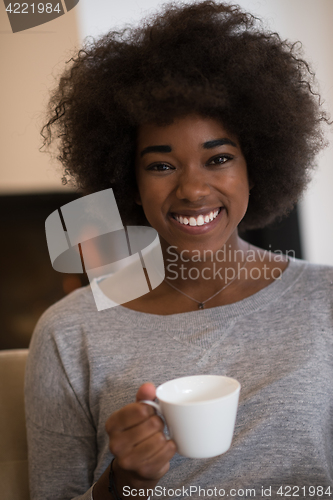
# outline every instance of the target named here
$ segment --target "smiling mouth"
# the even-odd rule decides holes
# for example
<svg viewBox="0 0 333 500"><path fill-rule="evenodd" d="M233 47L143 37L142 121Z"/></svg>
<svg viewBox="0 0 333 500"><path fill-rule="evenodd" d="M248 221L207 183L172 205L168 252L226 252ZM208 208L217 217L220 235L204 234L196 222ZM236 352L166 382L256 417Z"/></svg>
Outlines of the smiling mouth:
<svg viewBox="0 0 333 500"><path fill-rule="evenodd" d="M200 226L208 224L214 220L219 214L221 211L222 207L212 211L211 212L204 215L198 215L197 217L189 216L184 215L172 214L172 217L178 222L183 225L196 226Z"/></svg>

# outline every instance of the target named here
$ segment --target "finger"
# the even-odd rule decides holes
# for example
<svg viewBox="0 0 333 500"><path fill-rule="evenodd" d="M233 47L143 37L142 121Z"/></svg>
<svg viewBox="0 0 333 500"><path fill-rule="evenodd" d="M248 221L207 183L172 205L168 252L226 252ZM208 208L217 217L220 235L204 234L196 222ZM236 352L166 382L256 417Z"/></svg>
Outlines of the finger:
<svg viewBox="0 0 333 500"><path fill-rule="evenodd" d="M158 476L159 472L166 466L176 451L176 446L173 440L166 440L165 436L160 431L149 438L143 441L133 448L131 453L123 456L118 456L117 459L121 468L128 470L134 471L144 478L151 479Z"/></svg>
<svg viewBox="0 0 333 500"><path fill-rule="evenodd" d="M149 382L141 385L137 392L136 397L136 401L145 400L154 400L156 396L156 390L155 385Z"/></svg>
<svg viewBox="0 0 333 500"><path fill-rule="evenodd" d="M138 444L133 450L133 457L141 458L140 463L146 463L155 464L155 460L157 460L156 470L160 469L166 461L170 460L172 456L176 453L177 449L175 442L172 440L167 440L165 436L162 432L158 432L147 439Z"/></svg>
<svg viewBox="0 0 333 500"><path fill-rule="evenodd" d="M155 414L155 409L147 405L139 403L132 403L115 412L110 416L106 422L105 427L106 431L109 435L113 434L117 434L125 430L138 425L148 419Z"/></svg>
<svg viewBox="0 0 333 500"><path fill-rule="evenodd" d="M163 432L164 425L161 419L158 416L154 415L143 422L120 433L116 433L110 436L109 447L112 454L116 456L124 456L132 453L135 447L155 434Z"/></svg>
<svg viewBox="0 0 333 500"><path fill-rule="evenodd" d="M176 452L177 449L175 444L173 441L169 440L164 448L160 450L148 460L146 462L142 462L138 472L141 476L150 479L160 479L169 469L170 465L170 461Z"/></svg>

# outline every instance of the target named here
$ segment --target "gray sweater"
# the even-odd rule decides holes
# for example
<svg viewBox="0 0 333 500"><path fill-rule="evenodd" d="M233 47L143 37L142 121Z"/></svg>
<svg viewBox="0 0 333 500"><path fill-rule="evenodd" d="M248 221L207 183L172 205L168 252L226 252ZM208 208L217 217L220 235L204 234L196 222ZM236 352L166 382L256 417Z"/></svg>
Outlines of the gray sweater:
<svg viewBox="0 0 333 500"><path fill-rule="evenodd" d="M31 343L26 375L26 408L32 500L90 500L93 483L100 477L112 458L104 425L111 413L134 400L137 389L143 382L150 381L158 385L172 378L195 374L220 374L237 378L242 386L233 442L229 451L221 456L209 459L188 459L175 454L169 471L161 480L153 496L157 498L272 498L282 499L288 493L299 498L331 498L333 492L333 268L292 260L280 279L257 293L239 302L225 306L165 316L137 312L121 306L97 312L90 287L79 289L50 308L39 321Z"/></svg>

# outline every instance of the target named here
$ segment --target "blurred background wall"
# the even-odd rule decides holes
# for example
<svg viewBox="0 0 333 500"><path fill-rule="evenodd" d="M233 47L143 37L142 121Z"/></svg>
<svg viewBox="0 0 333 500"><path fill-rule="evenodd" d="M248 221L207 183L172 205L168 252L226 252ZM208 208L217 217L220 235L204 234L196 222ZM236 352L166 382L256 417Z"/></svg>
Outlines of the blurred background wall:
<svg viewBox="0 0 333 500"><path fill-rule="evenodd" d="M0 5L1 123L0 145L1 151L0 174L0 215L2 227L2 243L1 272L7 281L2 280L1 298L7 301L6 310L10 306L11 325L3 330L0 348L22 345L22 338L26 344L32 329L42 311L51 303L81 284L76 276L64 277L53 271L49 262L44 235L44 221L48 214L77 195L67 187L62 186L60 168L56 161L39 151L41 144L39 131L43 123L48 94L65 65L87 35L97 37L110 29L137 22L145 15L155 11L164 1L157 0L80 0L77 6L64 15L46 24L13 34L2 1ZM302 41L306 58L311 62L319 81L321 94L326 108L333 116L333 0L238 0L241 6L264 19L265 25L285 38ZM309 188L298 208L302 257L313 262L333 265L333 229L332 225L333 203L333 145L319 157L319 167ZM35 306L28 305L27 298L32 295L32 281L41 284L34 300ZM47 292L44 286L42 277L46 271L53 273ZM43 248L43 258L34 256L36 248ZM36 224L32 226L30 213L34 213ZM332 134L327 136L332 144ZM13 339L18 331L18 340ZM42 264L36 269L37 261Z"/></svg>

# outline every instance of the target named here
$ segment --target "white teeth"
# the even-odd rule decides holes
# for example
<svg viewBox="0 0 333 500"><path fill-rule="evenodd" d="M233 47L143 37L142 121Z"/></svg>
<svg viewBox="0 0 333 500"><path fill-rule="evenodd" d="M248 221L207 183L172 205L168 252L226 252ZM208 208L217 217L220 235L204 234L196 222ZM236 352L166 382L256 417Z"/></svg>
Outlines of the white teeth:
<svg viewBox="0 0 333 500"><path fill-rule="evenodd" d="M200 226L204 224L204 217L201 215L199 215L197 219L197 225Z"/></svg>
<svg viewBox="0 0 333 500"><path fill-rule="evenodd" d="M204 217L204 215L199 215L197 218L193 217L180 216L176 215L174 217L178 222L185 225L196 226L200 226L208 223L214 219L216 218L220 211L218 208L218 210L213 211L208 215L207 213Z"/></svg>

